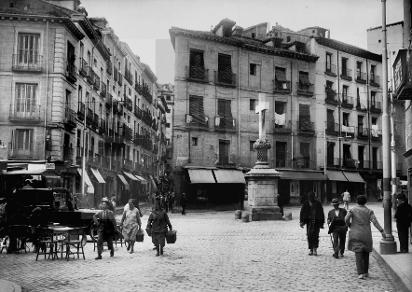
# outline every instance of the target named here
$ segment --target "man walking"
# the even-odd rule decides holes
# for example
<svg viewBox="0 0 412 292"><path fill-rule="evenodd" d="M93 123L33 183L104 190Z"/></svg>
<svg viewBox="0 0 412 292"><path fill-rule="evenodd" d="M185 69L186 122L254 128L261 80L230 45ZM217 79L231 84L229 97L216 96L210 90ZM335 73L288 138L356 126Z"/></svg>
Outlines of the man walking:
<svg viewBox="0 0 412 292"><path fill-rule="evenodd" d="M345 248L346 236L347 231L347 227L345 223L345 218L347 211L343 208L339 208L339 201L336 197L332 201L333 209L328 212L327 222L329 226L329 230L328 233L333 235L333 246L334 252L333 257L337 259L339 258L339 252L341 257L343 257Z"/></svg>
<svg viewBox="0 0 412 292"><path fill-rule="evenodd" d="M344 208L347 210L349 210L349 203L351 199L350 192L349 194L348 190L347 188L343 194L343 196L342 200L343 198Z"/></svg>
<svg viewBox="0 0 412 292"><path fill-rule="evenodd" d="M97 213L93 216L94 221L97 225L98 238L97 242L97 246L98 256L94 259L98 260L102 259L103 243L106 240L108 248L110 251L110 256L113 257L114 255L113 238L115 234L116 228L116 223L113 212L109 208L109 203L107 199L102 199L102 210Z"/></svg>
<svg viewBox="0 0 412 292"><path fill-rule="evenodd" d="M409 229L412 222L412 206L408 203L405 194L400 194L397 199L398 201L398 206L395 215L398 234L400 245L400 253L409 253L408 243Z"/></svg>

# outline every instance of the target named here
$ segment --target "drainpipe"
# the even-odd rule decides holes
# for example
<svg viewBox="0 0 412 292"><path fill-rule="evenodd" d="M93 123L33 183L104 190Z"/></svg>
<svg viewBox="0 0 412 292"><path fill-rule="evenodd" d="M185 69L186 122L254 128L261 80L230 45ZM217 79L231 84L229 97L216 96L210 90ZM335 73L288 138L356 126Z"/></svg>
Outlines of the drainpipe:
<svg viewBox="0 0 412 292"><path fill-rule="evenodd" d="M339 167L342 171L343 158L342 157L342 142L341 123L341 109L340 86L340 75L339 56L339 52L337 49L337 76L338 74L337 82L337 86L338 106L338 124L339 128L338 135L338 139L339 159Z"/></svg>
<svg viewBox="0 0 412 292"><path fill-rule="evenodd" d="M45 62L46 66L46 102L44 112L44 159L47 160L46 139L47 141L47 118L48 108L49 100L48 102L49 92L49 51L47 45L48 47L49 39L49 23L50 22L46 21L46 43L44 47L46 48L46 58Z"/></svg>
<svg viewBox="0 0 412 292"><path fill-rule="evenodd" d="M292 90L293 78L293 64L291 60L290 63L290 80L291 88L290 93L291 107L291 111L290 120L293 121L293 94ZM292 167L293 169L294 151L294 136L293 125L291 122L291 155Z"/></svg>
<svg viewBox="0 0 412 292"><path fill-rule="evenodd" d="M236 164L238 167L239 165L240 155L241 151L240 153L241 146L240 145L241 141L240 122L240 75L240 59L241 49L242 48L238 47L237 65L238 69L237 71L238 71L237 81L238 83L236 87L237 89L237 155L236 160L238 160Z"/></svg>

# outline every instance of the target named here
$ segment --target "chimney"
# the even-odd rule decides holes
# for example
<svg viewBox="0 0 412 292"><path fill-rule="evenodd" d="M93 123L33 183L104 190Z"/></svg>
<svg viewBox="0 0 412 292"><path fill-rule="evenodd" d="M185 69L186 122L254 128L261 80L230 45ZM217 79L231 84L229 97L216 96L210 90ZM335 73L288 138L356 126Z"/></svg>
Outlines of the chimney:
<svg viewBox="0 0 412 292"><path fill-rule="evenodd" d="M226 37L230 37L232 34L232 29L236 23L236 22L231 20L227 18L226 18L222 20L213 28L212 32L219 36Z"/></svg>

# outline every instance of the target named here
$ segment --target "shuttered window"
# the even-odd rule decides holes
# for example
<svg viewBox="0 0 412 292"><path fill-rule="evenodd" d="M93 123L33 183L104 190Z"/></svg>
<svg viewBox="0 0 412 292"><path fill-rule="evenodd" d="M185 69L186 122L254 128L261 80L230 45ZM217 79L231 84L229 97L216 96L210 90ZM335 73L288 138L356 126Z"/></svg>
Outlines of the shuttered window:
<svg viewBox="0 0 412 292"><path fill-rule="evenodd" d="M231 55L223 54L218 54L218 71L221 72L232 72L231 63Z"/></svg>
<svg viewBox="0 0 412 292"><path fill-rule="evenodd" d="M310 106L305 104L299 104L299 120L303 120L310 121Z"/></svg>
<svg viewBox="0 0 412 292"><path fill-rule="evenodd" d="M36 94L37 84L16 83L15 107L16 112L31 112L35 111L36 101Z"/></svg>
<svg viewBox="0 0 412 292"><path fill-rule="evenodd" d="M310 84L309 80L309 76L308 72L299 71L299 83L305 85L306 85Z"/></svg>
<svg viewBox="0 0 412 292"><path fill-rule="evenodd" d="M203 105L203 97L199 96L190 96L189 99L189 114L192 118L192 121L195 122L199 122L203 123L205 120L204 110Z"/></svg>
<svg viewBox="0 0 412 292"><path fill-rule="evenodd" d="M281 82L286 81L286 69L281 67L275 67L275 77L276 81L280 81Z"/></svg>
<svg viewBox="0 0 412 292"><path fill-rule="evenodd" d="M204 66L204 64L203 51L190 49L190 67L199 67L203 68Z"/></svg>
<svg viewBox="0 0 412 292"><path fill-rule="evenodd" d="M16 130L12 132L13 140L12 138L13 143L13 147L12 147L14 150L31 151L32 148L33 130L29 129L16 129Z"/></svg>

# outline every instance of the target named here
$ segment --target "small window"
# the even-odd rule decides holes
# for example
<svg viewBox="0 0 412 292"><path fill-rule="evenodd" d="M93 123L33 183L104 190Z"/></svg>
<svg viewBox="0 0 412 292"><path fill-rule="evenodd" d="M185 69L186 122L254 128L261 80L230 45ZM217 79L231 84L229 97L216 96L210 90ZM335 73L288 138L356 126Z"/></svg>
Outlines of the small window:
<svg viewBox="0 0 412 292"><path fill-rule="evenodd" d="M197 146L198 144L198 138L196 137L192 137L191 141L192 139L192 146Z"/></svg>
<svg viewBox="0 0 412 292"><path fill-rule="evenodd" d="M250 151L254 151L255 150L253 144L254 146L255 141L250 141Z"/></svg>
<svg viewBox="0 0 412 292"><path fill-rule="evenodd" d="M166 98L167 101L170 101L171 100L171 96L169 95L167 95Z"/></svg>
<svg viewBox="0 0 412 292"><path fill-rule="evenodd" d="M256 107L256 99L250 99L250 111L255 111Z"/></svg>
<svg viewBox="0 0 412 292"><path fill-rule="evenodd" d="M287 36L286 41L289 42L291 41L291 37L289 36Z"/></svg>
<svg viewBox="0 0 412 292"><path fill-rule="evenodd" d="M381 43L381 40L379 38L378 43Z"/></svg>
<svg viewBox="0 0 412 292"><path fill-rule="evenodd" d="M166 125L166 128L170 128L170 123L166 123L165 127Z"/></svg>
<svg viewBox="0 0 412 292"><path fill-rule="evenodd" d="M250 63L250 75L254 75L254 76L256 75L256 71L257 65L253 63Z"/></svg>
<svg viewBox="0 0 412 292"><path fill-rule="evenodd" d="M256 34L255 33L251 33L251 37L254 39L256 36Z"/></svg>

